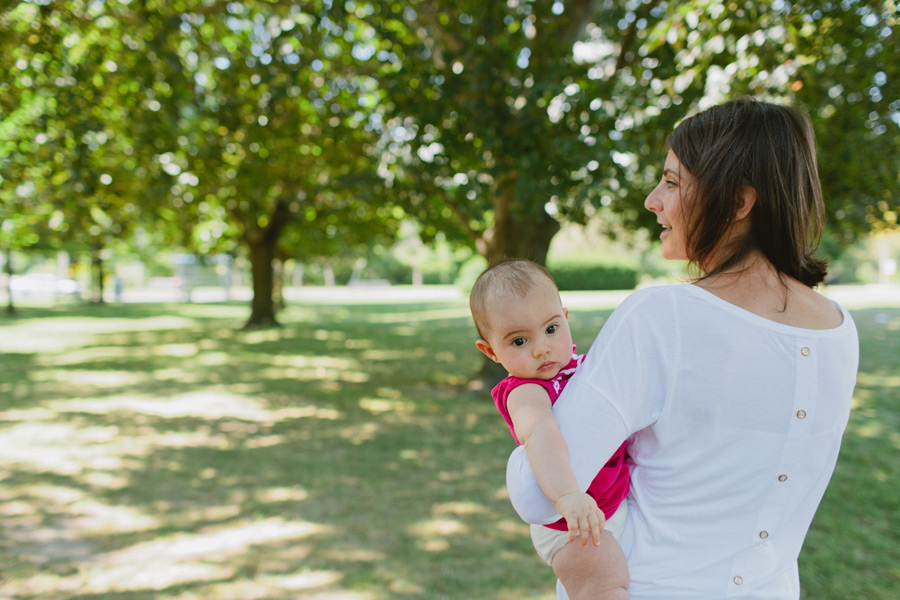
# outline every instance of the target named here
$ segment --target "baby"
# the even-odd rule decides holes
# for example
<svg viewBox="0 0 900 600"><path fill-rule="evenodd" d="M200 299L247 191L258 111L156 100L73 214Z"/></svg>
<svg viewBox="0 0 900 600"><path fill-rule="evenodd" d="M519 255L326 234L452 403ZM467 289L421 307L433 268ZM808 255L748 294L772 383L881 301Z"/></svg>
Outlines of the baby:
<svg viewBox="0 0 900 600"><path fill-rule="evenodd" d="M592 481L586 492L581 491L569 464L568 449L551 409L585 355L576 355L567 319L556 284L547 270L531 261L515 260L497 264L480 275L470 295L470 308L480 337L475 346L489 358L501 364L510 373L491 393L516 442L523 445L538 482L548 498L554 502L562 518L553 524L531 526L532 539L539 555L551 566L571 599L592 598L626 599L629 579L624 555L616 540L624 526L629 473L624 443Z"/></svg>

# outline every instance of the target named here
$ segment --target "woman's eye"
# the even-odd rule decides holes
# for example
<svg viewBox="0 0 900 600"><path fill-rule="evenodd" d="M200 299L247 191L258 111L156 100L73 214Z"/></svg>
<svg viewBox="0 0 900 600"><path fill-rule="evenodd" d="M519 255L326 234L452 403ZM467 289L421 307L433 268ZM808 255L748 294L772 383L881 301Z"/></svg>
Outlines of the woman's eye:
<svg viewBox="0 0 900 600"><path fill-rule="evenodd" d="M552 334L556 333L558 329L558 325L553 325L549 326L546 330L547 335L548 334Z"/></svg>
<svg viewBox="0 0 900 600"><path fill-rule="evenodd" d="M518 347L525 345L526 342L525 338L517 338L513 340L512 344L515 346L520 346Z"/></svg>
<svg viewBox="0 0 900 600"><path fill-rule="evenodd" d="M667 187L672 188L677 187L677 182L670 180L666 180L665 183Z"/></svg>

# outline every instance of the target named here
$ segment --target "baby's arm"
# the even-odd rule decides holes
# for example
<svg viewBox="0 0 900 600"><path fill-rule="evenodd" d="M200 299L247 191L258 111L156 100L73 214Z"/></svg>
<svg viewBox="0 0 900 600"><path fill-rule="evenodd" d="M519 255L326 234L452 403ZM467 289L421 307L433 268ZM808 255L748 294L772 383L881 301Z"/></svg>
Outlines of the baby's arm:
<svg viewBox="0 0 900 600"><path fill-rule="evenodd" d="M577 481L570 466L568 448L551 409L551 402L547 391L538 384L523 384L512 391L507 398L507 408L519 441L524 447L536 478L547 497L554 502L560 514L568 522L570 542L580 535L581 546L586 546L589 534L595 545L599 544L599 536L605 519L593 498L579 490Z"/></svg>

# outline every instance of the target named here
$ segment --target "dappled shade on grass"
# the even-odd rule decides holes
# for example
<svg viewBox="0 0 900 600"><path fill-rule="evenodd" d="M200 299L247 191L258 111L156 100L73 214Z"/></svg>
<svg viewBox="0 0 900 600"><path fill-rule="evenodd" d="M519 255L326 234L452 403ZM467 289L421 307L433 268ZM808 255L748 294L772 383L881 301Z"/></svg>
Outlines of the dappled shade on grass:
<svg viewBox="0 0 900 600"><path fill-rule="evenodd" d="M299 304L284 311L282 329L240 331L245 308L238 305L151 305L22 309L16 319L0 322L0 596L107 600L295 598L385 600L397 598L552 599L553 573L534 555L526 529L510 508L504 485L505 460L513 445L485 389L470 389L469 382L481 365L464 301L414 304ZM900 402L896 382L900 308L854 311L864 339L860 382L844 452L800 563L804 589L811 598L888 598L896 583L897 543L889 529L900 477L895 460ZM610 310L581 308L570 314L579 349L585 351Z"/></svg>
<svg viewBox="0 0 900 600"><path fill-rule="evenodd" d="M458 597L480 587L482 597L528 597L534 587L549 590L549 571L531 582L508 580L502 564L532 563L524 526L514 521L500 490L507 441L500 436L483 397L465 394L467 375L478 368L464 305L298 306L287 311L281 329L240 331L240 306L106 307L105 312L74 307L24 312L3 326L6 360L0 371L0 389L5 397L0 452L4 483L0 504L3 572L0 591L24 598L294 598L308 594L321 598L369 598ZM496 549L488 542L498 537L513 548L494 570L480 567Z"/></svg>

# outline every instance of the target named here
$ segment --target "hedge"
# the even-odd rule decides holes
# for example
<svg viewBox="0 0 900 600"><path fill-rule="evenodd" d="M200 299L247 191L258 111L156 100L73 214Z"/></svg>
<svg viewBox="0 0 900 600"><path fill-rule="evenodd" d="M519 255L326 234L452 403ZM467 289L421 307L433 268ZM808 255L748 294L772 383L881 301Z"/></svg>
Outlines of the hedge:
<svg viewBox="0 0 900 600"><path fill-rule="evenodd" d="M634 289L638 283L639 275L637 267L620 262L615 262L599 257L573 257L549 257L547 267L553 276L560 290L565 291L588 290L621 290Z"/></svg>

